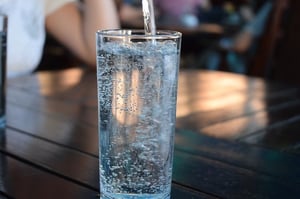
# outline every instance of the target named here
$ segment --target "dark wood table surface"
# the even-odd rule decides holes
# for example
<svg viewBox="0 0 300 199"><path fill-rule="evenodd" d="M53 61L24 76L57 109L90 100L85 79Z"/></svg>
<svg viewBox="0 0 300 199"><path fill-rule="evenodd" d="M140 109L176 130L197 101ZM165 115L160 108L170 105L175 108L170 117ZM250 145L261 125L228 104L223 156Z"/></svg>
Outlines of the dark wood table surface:
<svg viewBox="0 0 300 199"><path fill-rule="evenodd" d="M187 70L180 72L178 97L177 120L173 174L172 199L202 198L207 199L226 198L230 199L239 198L245 199L252 198L300 198L300 88L229 73L208 71ZM76 199L99 198L98 167L97 95L95 71L86 71L76 68L60 71L44 72L9 80L7 84L7 128L1 131L0 158L0 198L43 199Z"/></svg>

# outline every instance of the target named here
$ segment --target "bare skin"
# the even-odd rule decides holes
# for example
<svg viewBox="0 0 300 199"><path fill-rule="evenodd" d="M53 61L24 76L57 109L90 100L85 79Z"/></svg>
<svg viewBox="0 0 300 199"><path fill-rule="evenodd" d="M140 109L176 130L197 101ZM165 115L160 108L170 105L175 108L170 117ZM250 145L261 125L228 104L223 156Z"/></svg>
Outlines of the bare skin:
<svg viewBox="0 0 300 199"><path fill-rule="evenodd" d="M78 5L75 3L69 3L47 16L46 21L46 27L48 32L69 49L84 62L92 67L96 67L96 51L95 34L97 30L104 29L119 28L120 26L117 10L113 0L84 0L83 7L79 9Z"/></svg>

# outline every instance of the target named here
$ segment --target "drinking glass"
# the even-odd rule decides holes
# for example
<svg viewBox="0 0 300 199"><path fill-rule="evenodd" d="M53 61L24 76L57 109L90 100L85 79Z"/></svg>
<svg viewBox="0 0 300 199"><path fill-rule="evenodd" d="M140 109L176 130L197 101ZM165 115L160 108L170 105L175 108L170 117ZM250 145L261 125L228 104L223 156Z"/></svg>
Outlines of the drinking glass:
<svg viewBox="0 0 300 199"><path fill-rule="evenodd" d="M5 93L6 85L6 59L7 35L7 27L8 19L6 15L0 14L0 128L1 128L5 127L6 123L5 109L6 101L6 91Z"/></svg>
<svg viewBox="0 0 300 199"><path fill-rule="evenodd" d="M157 199L170 198L172 171L176 108L177 88L181 41L181 33L173 31L159 31L154 35L146 35L143 30L105 30L96 32L97 46L97 72L99 124L99 146L100 186L101 198L131 199L150 198Z"/></svg>

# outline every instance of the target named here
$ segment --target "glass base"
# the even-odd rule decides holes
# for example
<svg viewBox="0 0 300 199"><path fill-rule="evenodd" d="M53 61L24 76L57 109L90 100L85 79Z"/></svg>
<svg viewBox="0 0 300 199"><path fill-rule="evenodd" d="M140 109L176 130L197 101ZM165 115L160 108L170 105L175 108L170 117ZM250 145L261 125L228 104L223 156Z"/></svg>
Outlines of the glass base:
<svg viewBox="0 0 300 199"><path fill-rule="evenodd" d="M101 193L100 198L101 199L170 199L170 194L111 194L113 193L105 194Z"/></svg>

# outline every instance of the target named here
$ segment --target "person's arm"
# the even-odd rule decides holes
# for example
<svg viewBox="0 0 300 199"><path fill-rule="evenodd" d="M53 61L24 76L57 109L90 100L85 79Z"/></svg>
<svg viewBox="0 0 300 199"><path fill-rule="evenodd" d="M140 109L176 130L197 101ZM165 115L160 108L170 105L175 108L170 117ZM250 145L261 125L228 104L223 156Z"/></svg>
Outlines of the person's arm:
<svg viewBox="0 0 300 199"><path fill-rule="evenodd" d="M85 0L81 10L79 8L76 3L68 3L62 7L50 14L46 18L46 27L48 32L52 35L59 41L73 52L78 57L89 65L94 66L96 65L96 51L95 34L97 30L103 29L118 28L120 27L117 10L113 0Z"/></svg>

